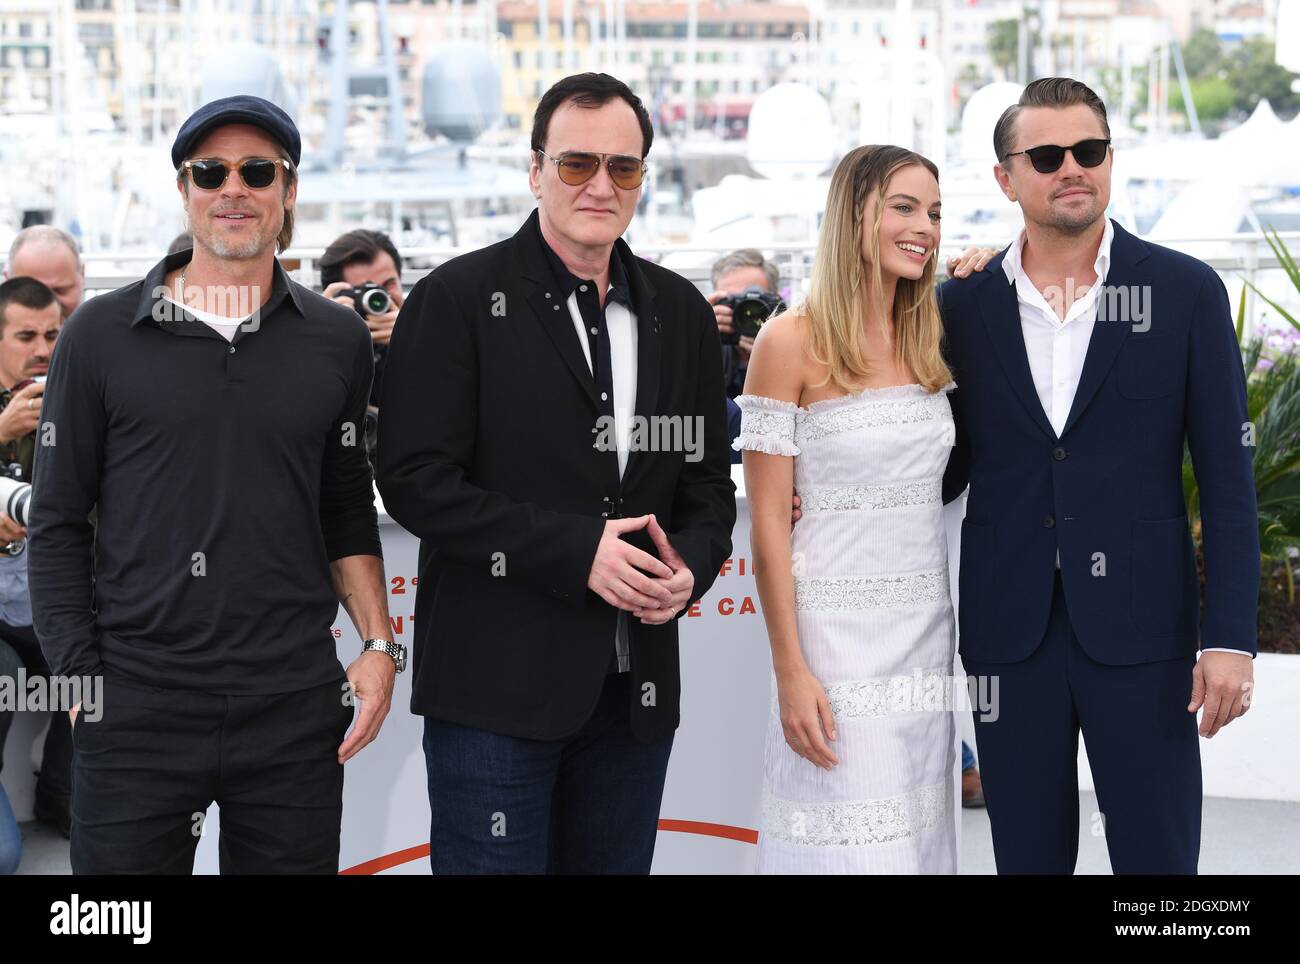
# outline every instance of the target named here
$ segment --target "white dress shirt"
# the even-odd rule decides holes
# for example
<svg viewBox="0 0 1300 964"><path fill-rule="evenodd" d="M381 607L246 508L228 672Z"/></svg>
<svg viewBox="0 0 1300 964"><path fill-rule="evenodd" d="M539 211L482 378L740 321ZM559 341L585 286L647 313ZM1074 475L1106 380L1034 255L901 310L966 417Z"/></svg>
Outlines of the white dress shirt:
<svg viewBox="0 0 1300 964"><path fill-rule="evenodd" d="M1007 251L1001 266L1009 282L1015 286L1022 334L1033 383L1042 408L1058 438L1063 431L1077 392L1089 344L1095 327L1099 299L1109 270L1114 229L1111 221L1105 218L1105 226L1094 264L1096 280L1088 290L1069 305L1063 320L1025 272L1022 261L1023 244L1026 236L1023 230ZM1244 652L1240 650L1214 647L1204 651ZM1068 300L1073 293L1067 289L1056 301ZM1057 569L1060 564L1058 548Z"/></svg>
<svg viewBox="0 0 1300 964"><path fill-rule="evenodd" d="M607 298L612 285L607 285L605 306L605 321L610 339L611 377L614 390L614 418L619 475L621 480L628 460L631 419L635 409L637 377L637 326L635 314L620 303ZM588 337L577 300L577 290L586 291L585 281L568 298L566 304L575 327L575 332L589 368L594 374ZM628 640L627 611L619 609L616 627L615 645L619 672L630 670L630 648Z"/></svg>
<svg viewBox="0 0 1300 964"><path fill-rule="evenodd" d="M631 418L635 408L637 377L637 349L638 335L635 314L620 303L608 300L609 285L607 289L605 307L605 321L609 333L614 393L614 416L620 479L626 469ZM594 373L588 337L574 291L566 302L580 344L589 369ZM577 290L586 291L585 282Z"/></svg>

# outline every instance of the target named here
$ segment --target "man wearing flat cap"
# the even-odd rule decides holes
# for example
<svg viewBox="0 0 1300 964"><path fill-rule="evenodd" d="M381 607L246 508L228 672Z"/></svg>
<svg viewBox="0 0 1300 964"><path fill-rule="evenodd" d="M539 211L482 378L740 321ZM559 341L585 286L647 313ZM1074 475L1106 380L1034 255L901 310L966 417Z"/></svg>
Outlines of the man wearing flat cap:
<svg viewBox="0 0 1300 964"><path fill-rule="evenodd" d="M102 679L102 699L73 722L72 866L75 873L190 873L205 812L214 800L220 807L220 860L222 873L335 873L338 863L344 762L377 736L406 652L392 643L370 470L361 431L373 370L368 329L358 315L289 280L275 258L291 242L300 136L288 114L261 98L238 96L207 103L182 125L171 151L177 185L195 244L168 256L138 282L85 302L65 323L50 365L34 470L29 532L29 577L36 633L55 674ZM337 658L331 628L341 600L366 644L345 672ZM347 739L356 699L361 711Z"/></svg>

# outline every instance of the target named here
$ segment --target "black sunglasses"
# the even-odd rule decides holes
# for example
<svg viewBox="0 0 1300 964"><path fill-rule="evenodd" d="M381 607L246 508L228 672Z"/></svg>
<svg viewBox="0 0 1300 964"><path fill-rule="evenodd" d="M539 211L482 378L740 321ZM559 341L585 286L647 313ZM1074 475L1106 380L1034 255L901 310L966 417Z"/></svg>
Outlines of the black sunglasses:
<svg viewBox="0 0 1300 964"><path fill-rule="evenodd" d="M1111 139L1086 139L1068 147L1053 145L1045 145L1007 154L1004 159L1021 154L1026 155L1037 172L1046 174L1056 172L1064 162L1065 153L1069 151L1082 168L1095 168L1105 160Z"/></svg>
<svg viewBox="0 0 1300 964"><path fill-rule="evenodd" d="M625 190L633 190L641 185L647 166L645 161L634 156L583 152L565 152L555 158L539 148L536 152L555 163L561 181L572 186L583 184L593 178L603 161L614 184Z"/></svg>
<svg viewBox="0 0 1300 964"><path fill-rule="evenodd" d="M291 171L290 161L278 158L248 158L234 165L234 169L238 170L243 183L250 189L265 189L274 183L278 166L283 164L287 172ZM216 159L196 159L183 162L181 169L188 172L194 185L202 190L216 190L224 185L232 167L225 162Z"/></svg>

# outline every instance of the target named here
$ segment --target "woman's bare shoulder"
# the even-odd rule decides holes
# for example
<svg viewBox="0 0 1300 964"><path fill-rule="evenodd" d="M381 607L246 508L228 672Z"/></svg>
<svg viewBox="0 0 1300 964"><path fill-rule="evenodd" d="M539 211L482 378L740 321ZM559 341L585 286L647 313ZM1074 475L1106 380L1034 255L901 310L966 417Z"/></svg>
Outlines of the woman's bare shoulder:
<svg viewBox="0 0 1300 964"><path fill-rule="evenodd" d="M805 383L807 360L805 346L806 321L794 312L787 311L765 321L759 331L751 353L745 385L745 392L790 400L796 404Z"/></svg>
<svg viewBox="0 0 1300 964"><path fill-rule="evenodd" d="M783 354L795 350L801 350L807 334L808 322L806 317L794 310L787 310L765 321L760 329L755 342L755 347L766 342L769 348L779 351Z"/></svg>

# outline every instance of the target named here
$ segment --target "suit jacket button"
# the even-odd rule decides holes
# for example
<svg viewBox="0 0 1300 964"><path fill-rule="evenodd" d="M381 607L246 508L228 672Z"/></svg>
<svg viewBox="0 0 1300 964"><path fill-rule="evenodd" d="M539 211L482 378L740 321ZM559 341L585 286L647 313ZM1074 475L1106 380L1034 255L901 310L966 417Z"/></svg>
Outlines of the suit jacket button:
<svg viewBox="0 0 1300 964"><path fill-rule="evenodd" d="M1053 528L1056 523L1054 516L1050 515L1046 515L1043 519L1042 524L1044 528Z"/></svg>
<svg viewBox="0 0 1300 964"><path fill-rule="evenodd" d="M1066 459L1068 455L1068 451L1063 447L1058 447L1054 449L1053 454L1054 459L1058 461L1062 461Z"/></svg>

